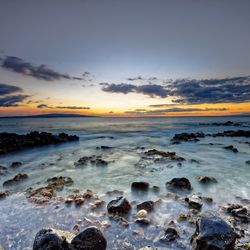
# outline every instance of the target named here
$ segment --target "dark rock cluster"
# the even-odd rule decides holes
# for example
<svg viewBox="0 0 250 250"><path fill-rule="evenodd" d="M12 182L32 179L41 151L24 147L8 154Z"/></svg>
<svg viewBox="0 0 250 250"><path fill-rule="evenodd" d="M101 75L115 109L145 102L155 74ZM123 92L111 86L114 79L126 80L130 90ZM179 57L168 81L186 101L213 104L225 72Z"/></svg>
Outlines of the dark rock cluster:
<svg viewBox="0 0 250 250"><path fill-rule="evenodd" d="M14 133L0 133L0 154L2 154L18 150L40 146L47 145L55 144L72 141L76 141L80 138L74 135L70 135L63 133L57 134L59 135L54 135L50 133L44 132L39 132L35 131L29 133L25 135L21 135Z"/></svg>

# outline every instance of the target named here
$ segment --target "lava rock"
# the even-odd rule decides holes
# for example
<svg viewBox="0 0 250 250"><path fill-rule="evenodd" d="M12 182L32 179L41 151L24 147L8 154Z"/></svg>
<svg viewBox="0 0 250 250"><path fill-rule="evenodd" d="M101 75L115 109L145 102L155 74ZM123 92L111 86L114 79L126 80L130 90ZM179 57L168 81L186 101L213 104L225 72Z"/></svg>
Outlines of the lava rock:
<svg viewBox="0 0 250 250"><path fill-rule="evenodd" d="M224 220L217 216L213 214L209 213L203 213L201 217L196 224L196 230L191 240L193 249L196 250L234 250L235 243L236 239L236 235L233 230Z"/></svg>
<svg viewBox="0 0 250 250"><path fill-rule="evenodd" d="M71 136L64 133L60 133L59 135L54 135L50 133L44 132L39 132L35 131L24 135L20 135L15 133L0 133L0 154L4 154L10 152L39 146L55 144L79 140L79 137L75 136L76 135Z"/></svg>
<svg viewBox="0 0 250 250"><path fill-rule="evenodd" d="M238 149L236 148L232 145L229 146L224 147L224 149L226 149L236 153L238 152Z"/></svg>
<svg viewBox="0 0 250 250"><path fill-rule="evenodd" d="M109 202L107 206L108 213L113 214L124 215L128 214L131 209L131 206L128 200L122 196L117 198L116 199Z"/></svg>
<svg viewBox="0 0 250 250"><path fill-rule="evenodd" d="M177 236L178 238L178 233L176 229L170 227L166 229L164 233L164 236L159 240L162 242L170 242L176 240Z"/></svg>
<svg viewBox="0 0 250 250"><path fill-rule="evenodd" d="M217 183L217 181L214 177L204 176L197 176L196 178L199 182L204 184Z"/></svg>
<svg viewBox="0 0 250 250"><path fill-rule="evenodd" d="M183 178L174 178L169 182L166 183L166 186L170 189L177 189L186 191L190 191L192 189L190 181L186 178L182 177Z"/></svg>
<svg viewBox="0 0 250 250"><path fill-rule="evenodd" d="M12 162L11 166L9 167L14 168L16 168L21 166L23 164L20 162Z"/></svg>
<svg viewBox="0 0 250 250"><path fill-rule="evenodd" d="M27 174L19 173L12 178L13 179L8 180L3 183L3 186L9 186L20 183L22 181L27 179L28 177L28 175Z"/></svg>
<svg viewBox="0 0 250 250"><path fill-rule="evenodd" d="M148 191L149 189L149 183L147 182L133 182L131 185L131 189L134 191Z"/></svg>
<svg viewBox="0 0 250 250"><path fill-rule="evenodd" d="M144 202L143 202L137 205L137 209L140 210L146 210L147 212L151 212L154 208L154 202L152 201L146 201Z"/></svg>
<svg viewBox="0 0 250 250"><path fill-rule="evenodd" d="M107 242L101 231L95 227L89 227L79 234L71 241L71 245L73 246L73 249L80 250L105 250L107 246Z"/></svg>
<svg viewBox="0 0 250 250"><path fill-rule="evenodd" d="M62 237L57 234L53 229L42 229L36 234L35 239L33 245L33 250L46 250L50 249L61 250L73 250L73 249L69 243L67 242L66 238L62 236Z"/></svg>

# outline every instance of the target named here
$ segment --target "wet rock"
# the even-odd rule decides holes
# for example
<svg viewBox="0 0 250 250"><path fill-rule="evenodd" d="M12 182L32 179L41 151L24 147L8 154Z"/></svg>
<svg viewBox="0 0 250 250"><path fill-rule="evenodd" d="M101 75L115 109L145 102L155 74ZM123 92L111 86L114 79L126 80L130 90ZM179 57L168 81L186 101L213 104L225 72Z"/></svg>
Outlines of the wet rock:
<svg viewBox="0 0 250 250"><path fill-rule="evenodd" d="M133 182L131 185L132 192L133 191L148 191L149 189L149 183L147 182Z"/></svg>
<svg viewBox="0 0 250 250"><path fill-rule="evenodd" d="M6 198L9 194L9 192L7 191L0 191L0 199Z"/></svg>
<svg viewBox="0 0 250 250"><path fill-rule="evenodd" d="M50 178L47 180L48 186L53 188L54 189L61 190L65 187L63 186L69 186L73 185L74 182L73 182L72 178L68 177L64 177L60 176L58 177L54 177Z"/></svg>
<svg viewBox="0 0 250 250"><path fill-rule="evenodd" d="M147 201L143 202L137 205L137 209L139 210L143 210L141 209L148 211L146 212L150 212L153 211L154 207L154 202L152 201Z"/></svg>
<svg viewBox="0 0 250 250"><path fill-rule="evenodd" d="M74 249L85 250L105 250L107 246L107 242L101 231L95 227L89 227L75 237L71 242L72 245Z"/></svg>
<svg viewBox="0 0 250 250"><path fill-rule="evenodd" d="M96 147L97 150L101 150L99 149L104 150L108 150L113 148L114 147L104 146L99 146L101 147Z"/></svg>
<svg viewBox="0 0 250 250"><path fill-rule="evenodd" d="M195 142L200 140L197 138L204 138L205 136L206 135L202 132L198 132L196 133L185 133L175 134L174 136L171 140L172 142L176 144L176 143L185 142Z"/></svg>
<svg viewBox="0 0 250 250"><path fill-rule="evenodd" d="M191 240L193 249L196 250L233 250L235 245L236 235L233 230L225 221L213 214L209 213L204 213L201 217L196 224L196 230Z"/></svg>
<svg viewBox="0 0 250 250"><path fill-rule="evenodd" d="M164 236L159 240L164 243L164 242L168 242L175 241L178 236L178 233L176 229L171 227L170 227L166 229L164 233Z"/></svg>
<svg viewBox="0 0 250 250"><path fill-rule="evenodd" d="M199 182L204 184L217 183L217 181L214 177L204 176L197 176L196 178Z"/></svg>
<svg viewBox="0 0 250 250"><path fill-rule="evenodd" d="M73 250L73 249L69 243L64 235L61 236L57 233L60 231L56 231L52 229L42 229L36 234L35 239L33 245L33 250L46 250L50 249L67 250Z"/></svg>
<svg viewBox="0 0 250 250"><path fill-rule="evenodd" d="M92 191L88 189L87 191L83 193L83 198L89 199L93 197L94 195Z"/></svg>
<svg viewBox="0 0 250 250"><path fill-rule="evenodd" d="M117 198L116 199L109 202L107 206L108 213L113 214L124 215L128 214L131 209L131 206L128 200L122 196Z"/></svg>
<svg viewBox="0 0 250 250"><path fill-rule="evenodd" d="M182 177L183 178L174 178L169 182L166 183L166 186L170 189L177 189L186 191L190 191L192 189L190 181L186 178Z"/></svg>
<svg viewBox="0 0 250 250"><path fill-rule="evenodd" d="M91 155L93 156L88 156L90 157L85 156L81 158L75 163L73 164L77 167L78 166L87 166L88 164L98 166L96 167L103 166L107 166L108 164L108 162L102 159L101 160L101 156Z"/></svg>
<svg viewBox="0 0 250 250"><path fill-rule="evenodd" d="M20 183L21 182L27 179L28 177L28 175L23 173L19 173L12 178L13 179L8 180L3 183L3 186L9 186Z"/></svg>
<svg viewBox="0 0 250 250"><path fill-rule="evenodd" d="M16 168L22 166L22 162L12 162L11 166L9 167L13 168Z"/></svg>
<svg viewBox="0 0 250 250"><path fill-rule="evenodd" d="M236 153L238 152L238 149L236 148L232 145L229 146L224 147L224 149L226 149Z"/></svg>
<svg viewBox="0 0 250 250"><path fill-rule="evenodd" d="M136 216L140 218L144 218L147 217L148 213L146 210L142 209L138 211L136 215Z"/></svg>
<svg viewBox="0 0 250 250"><path fill-rule="evenodd" d="M180 214L177 219L178 222L183 221L187 219L187 215L185 214Z"/></svg>
<svg viewBox="0 0 250 250"><path fill-rule="evenodd" d="M138 224L146 226L150 224L152 222L147 218L138 218L138 220L137 218L135 222Z"/></svg>
<svg viewBox="0 0 250 250"><path fill-rule="evenodd" d="M247 163L246 164L250 165L250 160L249 160L245 162Z"/></svg>
<svg viewBox="0 0 250 250"><path fill-rule="evenodd" d="M160 192L160 187L156 186L154 186L151 188L152 192L156 193L156 194Z"/></svg>
<svg viewBox="0 0 250 250"><path fill-rule="evenodd" d="M227 130L229 131L220 132L213 135L215 137L250 137L250 130L240 130L236 131L232 130Z"/></svg>
<svg viewBox="0 0 250 250"><path fill-rule="evenodd" d="M54 191L53 188L49 187L42 187L30 192L27 196L27 199L31 202L40 205L48 203L53 196L54 195Z"/></svg>
<svg viewBox="0 0 250 250"><path fill-rule="evenodd" d="M78 194L75 194L73 195L66 196L68 197L63 201L67 204L71 204L73 203L77 206L79 206L83 204L85 200L82 195Z"/></svg>
<svg viewBox="0 0 250 250"><path fill-rule="evenodd" d="M94 159L96 160L91 160L91 164L96 166L99 167L103 167L108 166L108 162L102 159Z"/></svg>
<svg viewBox="0 0 250 250"><path fill-rule="evenodd" d="M223 207L222 207L226 212L232 215L235 219L240 221L246 223L250 222L250 213L249 213L247 208L242 206L243 205L237 204L230 204L230 203Z"/></svg>
<svg viewBox="0 0 250 250"><path fill-rule="evenodd" d="M193 196L185 198L185 200L188 204L190 208L200 210L202 208L202 204L201 199L199 196L195 195L193 195Z"/></svg>
<svg viewBox="0 0 250 250"><path fill-rule="evenodd" d="M6 167L5 167L1 165L0 166L0 175L4 175L8 172Z"/></svg>
<svg viewBox="0 0 250 250"><path fill-rule="evenodd" d="M58 135L54 135L50 133L33 131L25 135L21 135L13 133L0 133L0 154L2 154L18 150L29 148L46 145L56 144L66 142L79 140L79 137L75 136L68 135L64 133L62 133Z"/></svg>
<svg viewBox="0 0 250 250"><path fill-rule="evenodd" d="M175 152L169 152L159 151L155 149L151 149L153 150L149 150L144 153L147 156L159 156L163 158L166 158L172 160L181 161L186 160L183 157L177 156Z"/></svg>

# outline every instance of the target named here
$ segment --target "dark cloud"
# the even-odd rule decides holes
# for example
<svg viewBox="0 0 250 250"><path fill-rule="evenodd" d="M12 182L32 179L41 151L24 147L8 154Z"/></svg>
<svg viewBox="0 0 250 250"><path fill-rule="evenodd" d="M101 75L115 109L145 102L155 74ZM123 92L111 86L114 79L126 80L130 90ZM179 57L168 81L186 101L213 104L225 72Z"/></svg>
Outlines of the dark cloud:
<svg viewBox="0 0 250 250"><path fill-rule="evenodd" d="M12 85L11 85L0 83L0 96L3 95L11 94L17 92L22 92L22 89L19 87Z"/></svg>
<svg viewBox="0 0 250 250"><path fill-rule="evenodd" d="M37 79L43 80L50 81L65 79L81 80L83 79L79 77L69 76L71 75L61 73L54 70L44 64L39 65L35 65L31 63L27 62L20 58L19 57L7 56L3 61L2 66L3 68L14 71L14 72L29 76L31 76Z"/></svg>
<svg viewBox="0 0 250 250"><path fill-rule="evenodd" d="M218 103L239 102L243 102L250 101L250 76L244 77L239 77L219 79L191 80L186 80L188 79L174 81L166 86L167 88L171 89L170 95L175 98L172 102L179 103L195 104L206 103Z"/></svg>
<svg viewBox="0 0 250 250"><path fill-rule="evenodd" d="M85 109L83 110L88 110L91 108L89 107L75 106L58 106L54 108L59 109L75 109L80 110Z"/></svg>
<svg viewBox="0 0 250 250"><path fill-rule="evenodd" d="M169 113L189 112L204 112L213 111L225 111L229 109L225 108L207 108L203 109L199 108L182 108L174 107L176 108L162 109L146 110L142 109L138 109L131 111L126 111L123 113L130 114L134 114L138 115L139 114L145 115L156 114L154 115Z"/></svg>
<svg viewBox="0 0 250 250"><path fill-rule="evenodd" d="M37 105L37 108L44 109L42 108L57 109L63 109L78 110L89 110L90 108L90 107L74 106L55 106L57 107L50 106L46 104L41 104Z"/></svg>
<svg viewBox="0 0 250 250"><path fill-rule="evenodd" d="M133 84L121 83L122 84L106 83L101 83L103 91L107 92L128 94L129 93L140 93L149 96L153 98L158 97L163 98L167 97L171 97L173 103L186 104L216 103L244 102L250 101L250 76L243 77L238 77L218 79L205 79L201 80L191 79L169 80L165 81L162 85L158 84L146 84L137 86ZM169 106L172 104L158 104L153 107L160 107Z"/></svg>
<svg viewBox="0 0 250 250"><path fill-rule="evenodd" d="M21 92L23 91L21 88L14 85L4 84L5 83L0 83L0 107L13 107L17 106L23 101L30 96L26 95L16 94L16 92Z"/></svg>
<svg viewBox="0 0 250 250"><path fill-rule="evenodd" d="M19 106L19 103L23 102L23 101L30 96L27 95L9 95L1 97L0 98L0 107L14 107Z"/></svg>
<svg viewBox="0 0 250 250"><path fill-rule="evenodd" d="M141 76L136 76L138 77L131 77L126 79L129 81L142 81L140 80L147 81L154 81L158 79L157 77L150 77L146 78Z"/></svg>
<svg viewBox="0 0 250 250"><path fill-rule="evenodd" d="M86 71L81 75L84 77L89 77L90 76L90 72Z"/></svg>
<svg viewBox="0 0 250 250"><path fill-rule="evenodd" d="M168 92L167 91L163 86L155 84L149 84L138 86L136 86L132 84L120 83L122 84L117 84L111 83L113 84L104 83L99 84L102 85L102 90L106 92L117 93L121 93L126 94L134 92L135 93L139 93L150 96L151 97L166 97L168 96Z"/></svg>

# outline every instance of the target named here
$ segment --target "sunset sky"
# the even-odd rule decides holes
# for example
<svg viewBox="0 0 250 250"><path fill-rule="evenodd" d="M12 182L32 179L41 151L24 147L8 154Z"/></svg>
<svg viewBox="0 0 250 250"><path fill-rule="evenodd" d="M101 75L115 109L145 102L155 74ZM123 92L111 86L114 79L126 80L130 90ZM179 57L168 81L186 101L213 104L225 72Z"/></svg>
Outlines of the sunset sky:
<svg viewBox="0 0 250 250"><path fill-rule="evenodd" d="M0 116L5 116L50 113L73 113L112 116L161 116L184 115L217 115L246 114L250 112L250 0L210 0L206 1L190 0L47 0L40 1L28 0L0 0Z"/></svg>

